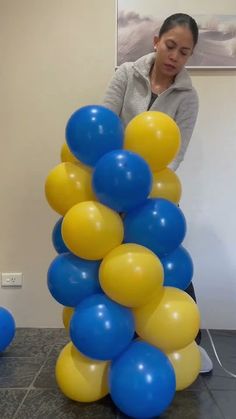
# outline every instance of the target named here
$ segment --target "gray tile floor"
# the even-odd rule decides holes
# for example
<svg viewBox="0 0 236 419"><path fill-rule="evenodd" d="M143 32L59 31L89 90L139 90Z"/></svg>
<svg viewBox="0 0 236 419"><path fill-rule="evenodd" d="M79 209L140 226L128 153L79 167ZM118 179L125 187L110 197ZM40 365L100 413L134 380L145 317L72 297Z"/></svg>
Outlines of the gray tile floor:
<svg viewBox="0 0 236 419"><path fill-rule="evenodd" d="M64 397L58 389L54 377L55 363L60 350L69 341L64 329L18 329L14 340L10 347L0 356L0 419L30 419L34 418L43 419L73 419L78 418L82 419L93 418L101 419L124 418L117 410L108 396L99 402L90 404L82 404L73 402ZM178 392L172 404L160 419L236 419L236 380L227 375L217 362L210 344L207 334L203 332L202 346L206 347L214 362L214 370L212 374L207 376L200 376L192 386L184 391ZM219 331L213 330L211 333L222 363L228 369L236 374L236 331Z"/></svg>

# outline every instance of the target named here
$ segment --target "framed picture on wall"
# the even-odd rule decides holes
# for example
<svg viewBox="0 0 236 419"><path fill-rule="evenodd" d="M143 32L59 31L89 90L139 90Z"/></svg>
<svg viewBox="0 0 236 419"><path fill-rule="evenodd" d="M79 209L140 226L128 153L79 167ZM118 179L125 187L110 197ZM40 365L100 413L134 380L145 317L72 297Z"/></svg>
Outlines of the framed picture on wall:
<svg viewBox="0 0 236 419"><path fill-rule="evenodd" d="M163 21L168 15L178 12L175 8L175 3L173 0L173 11L170 13L165 13L165 2L159 2L159 6L157 0L117 0L117 66L128 61L133 61L146 54L153 51L153 40L154 34L158 34L159 29ZM199 30L199 40L193 55L188 62L188 67L196 69L236 69L236 15L205 15L200 14L196 15L192 15L198 24Z"/></svg>

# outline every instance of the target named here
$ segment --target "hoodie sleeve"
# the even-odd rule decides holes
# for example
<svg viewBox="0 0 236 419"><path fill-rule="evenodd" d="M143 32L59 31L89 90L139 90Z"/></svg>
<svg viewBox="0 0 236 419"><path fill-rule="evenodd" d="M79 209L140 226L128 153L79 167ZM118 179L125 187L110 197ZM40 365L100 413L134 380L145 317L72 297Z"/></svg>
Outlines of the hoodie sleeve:
<svg viewBox="0 0 236 419"><path fill-rule="evenodd" d="M175 120L180 129L181 135L181 145L180 150L177 156L173 162L168 166L175 171L183 160L188 146L192 135L193 131L197 118L199 106L198 96L195 90L192 90L190 94L186 97L184 99L180 104L176 114Z"/></svg>
<svg viewBox="0 0 236 419"><path fill-rule="evenodd" d="M102 104L106 107L113 111L120 116L123 105L125 93L126 91L128 79L128 72L127 63L124 63L117 69L106 91Z"/></svg>

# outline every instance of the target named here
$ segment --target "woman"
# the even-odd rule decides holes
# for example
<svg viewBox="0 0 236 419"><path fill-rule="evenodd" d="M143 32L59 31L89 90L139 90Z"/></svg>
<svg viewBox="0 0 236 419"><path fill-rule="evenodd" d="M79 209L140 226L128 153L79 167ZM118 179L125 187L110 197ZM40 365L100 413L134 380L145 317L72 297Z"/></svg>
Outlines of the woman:
<svg viewBox="0 0 236 419"><path fill-rule="evenodd" d="M154 37L154 53L148 54L140 58L135 62L130 62L122 64L116 72L107 90L104 100L103 105L112 110L120 116L125 126L138 114L148 110L164 112L173 118L180 128L182 141L180 151L175 159L170 166L175 171L183 159L193 131L197 117L198 111L198 97L187 71L185 65L188 59L192 54L198 40L198 28L194 19L188 15L179 13L170 16L165 20L159 31L159 35ZM202 372L210 372L212 369L212 362L204 349L200 347L202 359ZM196 300L193 285L191 284L186 291ZM199 345L201 338L200 331L196 340Z"/></svg>

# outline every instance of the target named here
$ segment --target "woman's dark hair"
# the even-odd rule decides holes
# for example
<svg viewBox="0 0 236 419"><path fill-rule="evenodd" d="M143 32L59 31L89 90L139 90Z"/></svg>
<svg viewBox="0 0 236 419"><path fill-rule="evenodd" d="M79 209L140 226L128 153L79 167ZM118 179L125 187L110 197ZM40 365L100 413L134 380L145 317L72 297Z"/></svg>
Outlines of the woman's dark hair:
<svg viewBox="0 0 236 419"><path fill-rule="evenodd" d="M198 27L196 21L190 16L186 14L182 13L176 13L166 18L163 23L160 29L159 33L159 37L160 37L165 33L177 26L184 26L188 27L192 34L194 46L197 44L198 38Z"/></svg>

